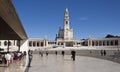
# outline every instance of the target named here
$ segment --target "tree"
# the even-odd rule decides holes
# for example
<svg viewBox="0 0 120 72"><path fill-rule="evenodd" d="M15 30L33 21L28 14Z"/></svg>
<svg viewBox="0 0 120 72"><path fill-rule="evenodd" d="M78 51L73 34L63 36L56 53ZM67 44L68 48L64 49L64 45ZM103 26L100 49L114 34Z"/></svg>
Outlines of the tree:
<svg viewBox="0 0 120 72"><path fill-rule="evenodd" d="M104 38L112 38L116 36L113 35L109 34Z"/></svg>

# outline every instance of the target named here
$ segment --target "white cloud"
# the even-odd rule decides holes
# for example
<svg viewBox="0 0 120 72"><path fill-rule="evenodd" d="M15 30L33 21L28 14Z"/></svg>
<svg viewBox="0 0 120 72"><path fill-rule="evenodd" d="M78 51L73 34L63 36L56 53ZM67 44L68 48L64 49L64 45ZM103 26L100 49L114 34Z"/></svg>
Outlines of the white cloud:
<svg viewBox="0 0 120 72"><path fill-rule="evenodd" d="M84 21L88 20L87 19L86 17L80 17L79 20Z"/></svg>

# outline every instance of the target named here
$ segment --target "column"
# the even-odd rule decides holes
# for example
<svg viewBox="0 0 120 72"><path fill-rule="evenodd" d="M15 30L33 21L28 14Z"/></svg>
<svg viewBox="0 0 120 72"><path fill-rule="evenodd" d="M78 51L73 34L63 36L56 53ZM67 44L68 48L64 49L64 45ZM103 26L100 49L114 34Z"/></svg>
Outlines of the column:
<svg viewBox="0 0 120 72"><path fill-rule="evenodd" d="M87 45L89 46L89 41L88 39Z"/></svg>
<svg viewBox="0 0 120 72"><path fill-rule="evenodd" d="M45 43L45 39L43 42L43 43L44 48L46 44Z"/></svg>
<svg viewBox="0 0 120 72"><path fill-rule="evenodd" d="M91 42L90 46L92 46L92 40L90 40Z"/></svg>
<svg viewBox="0 0 120 72"><path fill-rule="evenodd" d="M118 46L120 46L120 39L118 39Z"/></svg>
<svg viewBox="0 0 120 72"><path fill-rule="evenodd" d="M20 40L18 40L18 51L20 51Z"/></svg>
<svg viewBox="0 0 120 72"><path fill-rule="evenodd" d="M105 42L105 46L107 46L107 39Z"/></svg>
<svg viewBox="0 0 120 72"><path fill-rule="evenodd" d="M97 43L98 41L98 46L100 46L99 41L98 39Z"/></svg>
<svg viewBox="0 0 120 72"><path fill-rule="evenodd" d="M115 40L113 40L113 46L115 46Z"/></svg>
<svg viewBox="0 0 120 72"><path fill-rule="evenodd" d="M7 52L9 52L9 41L8 39L7 46L8 44Z"/></svg>

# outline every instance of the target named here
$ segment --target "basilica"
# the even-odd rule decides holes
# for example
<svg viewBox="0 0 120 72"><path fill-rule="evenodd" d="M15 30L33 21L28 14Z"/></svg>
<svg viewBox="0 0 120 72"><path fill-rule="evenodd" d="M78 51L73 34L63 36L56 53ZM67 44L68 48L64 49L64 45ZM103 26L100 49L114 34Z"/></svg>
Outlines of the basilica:
<svg viewBox="0 0 120 72"><path fill-rule="evenodd" d="M42 48L47 48L47 47L51 48L55 48L59 47L63 48L70 47L76 47L81 48L86 47L90 48L88 47L99 48L119 48L120 46L120 37L113 37L97 38L90 38L82 40L76 40L74 36L73 30L70 26L69 13L68 8L65 9L64 18L64 23L63 27L64 26L63 28L59 28L58 33L57 32L55 40L51 40L43 38L28 38L23 44L22 41L16 40L0 40L0 48L4 49L5 51L8 50L8 46L12 51L12 48L17 49L21 48L20 49L21 51L26 49L27 48L33 50L39 49Z"/></svg>

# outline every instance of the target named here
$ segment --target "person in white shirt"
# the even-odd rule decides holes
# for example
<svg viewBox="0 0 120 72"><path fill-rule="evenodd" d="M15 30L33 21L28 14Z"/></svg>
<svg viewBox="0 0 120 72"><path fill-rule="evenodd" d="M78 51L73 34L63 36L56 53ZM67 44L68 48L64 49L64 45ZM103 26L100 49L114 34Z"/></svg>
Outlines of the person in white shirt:
<svg viewBox="0 0 120 72"><path fill-rule="evenodd" d="M11 56L8 52L6 55L5 53L5 58L7 62L7 66L9 66L11 58Z"/></svg>

